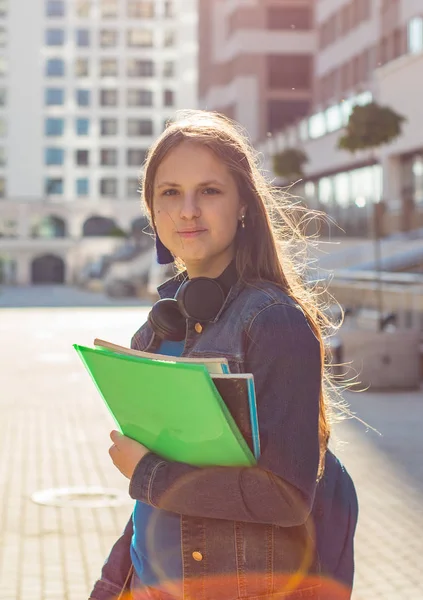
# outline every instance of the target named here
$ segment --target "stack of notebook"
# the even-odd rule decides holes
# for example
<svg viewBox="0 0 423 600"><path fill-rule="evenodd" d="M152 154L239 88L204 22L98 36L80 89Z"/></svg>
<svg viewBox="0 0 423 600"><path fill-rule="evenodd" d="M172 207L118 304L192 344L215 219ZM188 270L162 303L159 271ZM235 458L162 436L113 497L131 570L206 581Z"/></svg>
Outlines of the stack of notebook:
<svg viewBox="0 0 423 600"><path fill-rule="evenodd" d="M223 358L179 358L134 350L96 339L93 348L78 345L74 346L112 415L118 427L123 434L136 440L165 459L200 466L253 466L260 456L260 446L254 380L252 374L230 374L227 360Z"/></svg>

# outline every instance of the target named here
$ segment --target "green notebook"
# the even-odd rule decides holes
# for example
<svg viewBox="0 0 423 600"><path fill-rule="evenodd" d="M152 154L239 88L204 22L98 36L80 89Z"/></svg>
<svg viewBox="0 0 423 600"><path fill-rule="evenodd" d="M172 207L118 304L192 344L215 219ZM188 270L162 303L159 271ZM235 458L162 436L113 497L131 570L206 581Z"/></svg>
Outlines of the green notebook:
<svg viewBox="0 0 423 600"><path fill-rule="evenodd" d="M200 466L251 466L256 463L255 459L229 411L214 385L206 366L200 364L170 363L117 354L112 352L75 345L74 346L123 434L136 440L165 459Z"/></svg>

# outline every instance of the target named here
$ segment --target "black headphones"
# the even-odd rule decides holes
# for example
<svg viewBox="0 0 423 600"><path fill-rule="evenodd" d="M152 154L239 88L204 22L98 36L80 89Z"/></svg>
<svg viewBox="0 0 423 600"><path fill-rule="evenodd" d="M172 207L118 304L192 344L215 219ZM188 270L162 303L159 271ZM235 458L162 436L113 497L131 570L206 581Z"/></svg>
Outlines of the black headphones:
<svg viewBox="0 0 423 600"><path fill-rule="evenodd" d="M177 291L175 298L161 299L154 304L148 316L148 321L155 334L162 340L181 341L186 337L186 319L192 319L200 323L211 322L216 318L223 306L230 288L236 279L236 266L232 263L219 278L215 279L204 277L199 277L188 279L181 284Z"/></svg>

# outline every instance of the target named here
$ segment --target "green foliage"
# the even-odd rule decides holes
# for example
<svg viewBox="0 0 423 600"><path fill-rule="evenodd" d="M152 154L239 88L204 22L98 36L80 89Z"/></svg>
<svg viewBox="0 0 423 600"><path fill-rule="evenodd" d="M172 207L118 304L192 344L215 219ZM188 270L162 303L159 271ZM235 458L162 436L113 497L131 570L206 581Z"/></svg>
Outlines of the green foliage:
<svg viewBox="0 0 423 600"><path fill-rule="evenodd" d="M124 230L117 226L114 226L110 231L108 234L111 237L123 238L127 238L128 237L126 232Z"/></svg>
<svg viewBox="0 0 423 600"><path fill-rule="evenodd" d="M374 101L364 106L356 105L351 114L344 135L338 140L338 147L353 153L360 150L372 149L390 143L400 135L405 117L397 113L389 107L381 106Z"/></svg>
<svg viewBox="0 0 423 600"><path fill-rule="evenodd" d="M273 169L275 174L280 177L285 178L297 177L302 178L304 174L303 169L304 164L308 162L308 157L302 150L295 148L288 148L273 156Z"/></svg>

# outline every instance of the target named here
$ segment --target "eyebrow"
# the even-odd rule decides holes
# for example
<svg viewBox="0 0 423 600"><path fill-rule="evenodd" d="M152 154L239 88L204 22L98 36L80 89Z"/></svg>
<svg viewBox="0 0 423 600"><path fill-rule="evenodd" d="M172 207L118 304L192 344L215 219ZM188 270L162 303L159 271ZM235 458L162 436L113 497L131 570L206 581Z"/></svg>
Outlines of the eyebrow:
<svg viewBox="0 0 423 600"><path fill-rule="evenodd" d="M221 186L225 185L223 183L216 180L207 180L209 181L202 182L197 186L200 187L204 187L210 185L216 185ZM173 182L163 182L156 187L159 189L165 187L181 187L180 184Z"/></svg>

